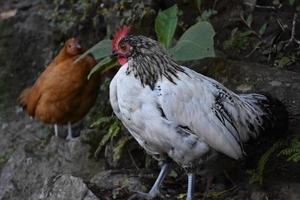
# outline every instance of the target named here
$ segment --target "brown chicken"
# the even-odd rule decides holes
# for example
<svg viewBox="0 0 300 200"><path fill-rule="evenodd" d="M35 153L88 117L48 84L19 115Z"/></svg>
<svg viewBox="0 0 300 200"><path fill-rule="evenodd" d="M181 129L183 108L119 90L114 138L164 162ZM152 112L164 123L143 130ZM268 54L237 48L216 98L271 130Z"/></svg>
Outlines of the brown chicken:
<svg viewBox="0 0 300 200"><path fill-rule="evenodd" d="M30 116L39 120L47 124L55 124L55 135L58 136L57 124L61 125L68 124L68 139L72 138L71 124L75 123L82 119L88 112L95 102L97 96L97 92L100 84L100 73L95 73L88 81L87 77L92 68L95 66L96 62L92 56L88 55L76 62L75 61L83 51L77 39L75 38L71 38L65 42L65 44L58 54L38 78L32 87L27 88L23 90L18 99L18 101Z"/></svg>

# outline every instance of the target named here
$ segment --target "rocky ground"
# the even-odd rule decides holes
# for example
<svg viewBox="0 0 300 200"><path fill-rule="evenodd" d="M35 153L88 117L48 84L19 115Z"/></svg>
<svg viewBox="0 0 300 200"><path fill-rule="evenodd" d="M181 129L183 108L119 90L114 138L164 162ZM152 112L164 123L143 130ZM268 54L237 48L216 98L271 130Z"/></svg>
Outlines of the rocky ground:
<svg viewBox="0 0 300 200"><path fill-rule="evenodd" d="M77 0L71 8L65 1L49 1L36 0L14 1L0 0L0 139L0 200L63 200L126 199L135 191L148 191L158 171L155 161L146 166L144 159L137 159L135 163L130 156L145 157L143 152L132 140L126 148L135 150L126 153L117 164L112 164L102 153L97 160L93 155L95 148L87 138L99 137L101 130L94 128L84 128L80 138L70 141L60 138L52 137L52 128L30 119L16 104L16 99L21 90L32 83L61 46L63 41L70 36L79 35L85 47L89 47L101 39L121 22L135 20L125 16L130 16L130 9L138 12L144 8L138 4L134 6L129 3L122 6L129 7L128 13L111 1L106 1L98 7L86 6L82 11ZM234 91L241 92L261 91L267 92L284 103L289 113L290 125L285 138L299 136L300 126L300 79L298 58L290 58L286 51L295 56L298 52L296 48L288 46L287 51L280 50L280 56L265 53L269 46L267 42L256 51L252 52L253 48L250 44L260 42L253 38L240 40L242 44L234 42L234 38L224 46L224 41L230 40L234 28L238 27L241 32L246 30L238 19L241 12L253 14L254 19L264 16L271 23L271 17L267 18L267 12L260 7L246 6L238 1L221 1L215 5L207 3L206 8L214 9L219 12L211 20L216 30L215 45L220 58L187 63L194 69L215 78ZM263 186L249 183L249 174L256 166L260 153L248 166L248 161L236 162L226 158L222 159L222 167L207 194L206 199L259 200L300 200L300 164L289 162L284 158L273 155L265 167ZM186 188L186 178L177 166L163 185L162 192L166 199L183 199ZM110 112L101 108L108 105L106 92L100 92L97 105L83 123L86 127L95 114L102 112L110 116ZM291 8L279 10L276 15L286 23L290 23L292 19ZM173 1L156 1L152 6L151 1L144 1L144 6L151 4L154 11L168 7ZM196 189L197 199L202 199L206 180L199 175ZM192 11L182 15L181 21L190 23L196 16ZM266 141L265 147L259 146L258 152L268 149L274 141ZM253 30L264 24L258 20L253 20ZM270 25L266 32L276 32L277 28ZM146 27L143 31L153 35L153 28ZM136 25L144 26L145 22L140 21ZM284 39L288 39L291 34L285 33ZM183 26L178 29L179 34L185 28ZM150 11L150 22L154 22ZM108 80L114 71L107 75ZM291 59L285 64L286 57ZM182 8L189 7L183 3ZM99 15L98 10L103 11ZM276 66L279 61L280 67ZM66 5L66 10L62 9Z"/></svg>

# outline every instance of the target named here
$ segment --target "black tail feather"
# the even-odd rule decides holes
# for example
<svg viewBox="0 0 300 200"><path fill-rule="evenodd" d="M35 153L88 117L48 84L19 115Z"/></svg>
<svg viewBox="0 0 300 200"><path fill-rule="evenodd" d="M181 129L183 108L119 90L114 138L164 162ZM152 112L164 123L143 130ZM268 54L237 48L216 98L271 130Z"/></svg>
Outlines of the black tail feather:
<svg viewBox="0 0 300 200"><path fill-rule="evenodd" d="M288 114L287 110L285 106L282 102L275 98L274 98L268 94L263 94L267 97L268 101L262 104L262 109L268 114L267 118L269 119L264 120L265 122L264 127L265 125L265 131L270 134L276 136L284 136L288 128Z"/></svg>
<svg viewBox="0 0 300 200"><path fill-rule="evenodd" d="M262 94L268 99L263 101L259 102L259 104L266 114L263 119L264 123L262 127L264 127L261 133L259 138L256 140L249 140L246 145L245 150L246 148L247 158L244 163L244 166L249 169L256 167L258 161L265 152L277 142L288 136L287 134L288 126L288 113L286 108L283 103L278 100L279 99L274 98L268 94Z"/></svg>

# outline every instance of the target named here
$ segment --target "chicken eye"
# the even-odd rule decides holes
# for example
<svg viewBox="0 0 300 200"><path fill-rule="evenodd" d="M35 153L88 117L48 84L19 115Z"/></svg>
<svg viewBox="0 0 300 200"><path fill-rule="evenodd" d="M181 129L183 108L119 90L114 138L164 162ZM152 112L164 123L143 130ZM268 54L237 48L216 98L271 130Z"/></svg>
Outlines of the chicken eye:
<svg viewBox="0 0 300 200"><path fill-rule="evenodd" d="M126 51L127 49L127 45L126 44L122 44L121 43L120 48L122 51Z"/></svg>

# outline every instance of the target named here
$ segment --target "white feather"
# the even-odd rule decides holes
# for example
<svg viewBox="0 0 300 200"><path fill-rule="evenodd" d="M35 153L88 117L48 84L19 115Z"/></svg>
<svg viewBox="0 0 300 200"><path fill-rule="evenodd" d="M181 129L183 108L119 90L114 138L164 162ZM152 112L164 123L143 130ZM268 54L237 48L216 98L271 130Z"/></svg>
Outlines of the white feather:
<svg viewBox="0 0 300 200"><path fill-rule="evenodd" d="M255 100L248 95L239 96L227 89L219 83L209 78L195 72L187 68L183 67L185 72L178 72L178 79L174 79L175 84L164 78L156 83L154 91L148 86L143 87L141 83L132 73L126 74L128 64L124 64L120 69L113 79L110 85L110 99L112 107L117 116L138 142L142 146L151 154L166 154L172 158L177 162L184 166L199 159L212 148L233 158L237 159L243 157L243 151L241 143L247 140L251 137L255 137L259 126L261 122L261 116L266 114L255 105ZM228 95L222 99L222 105L226 112L216 107L216 97L220 91ZM249 129L247 122L254 125L255 131ZM216 115L216 111L222 115L221 121ZM226 117L228 112L229 119ZM260 98L266 98L261 95Z"/></svg>

